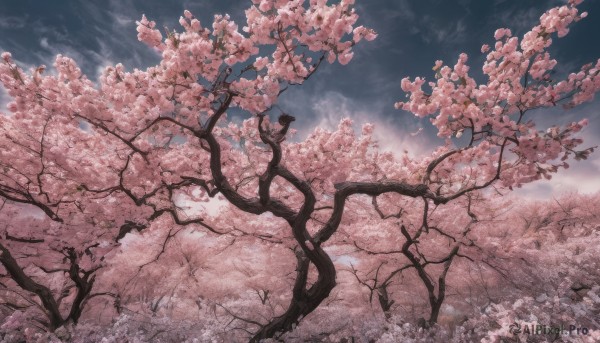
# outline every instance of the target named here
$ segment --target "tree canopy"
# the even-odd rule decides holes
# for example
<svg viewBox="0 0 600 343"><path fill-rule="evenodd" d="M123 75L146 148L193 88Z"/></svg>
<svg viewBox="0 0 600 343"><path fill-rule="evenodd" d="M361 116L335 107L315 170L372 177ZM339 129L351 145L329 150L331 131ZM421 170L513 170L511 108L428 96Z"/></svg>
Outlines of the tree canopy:
<svg viewBox="0 0 600 343"><path fill-rule="evenodd" d="M247 21L241 29L228 15L216 15L212 24L206 27L187 10L180 19L181 31L157 29L157 24L143 16L137 24L138 38L162 56L158 65L127 71L121 64L105 68L97 82L90 80L69 57L58 55L49 73L43 65L25 72L7 52L2 53L0 80L12 100L0 118L0 217L0 290L6 314L0 334L6 341L44 337L43 332L68 341L82 325L108 324L106 319L135 315L187 320L190 324L177 339L261 341L291 335L307 320L324 332L343 324L344 308L392 321L400 310L394 306L399 282L408 273L427 307L418 325L427 330L435 330L450 281L462 292L468 288L462 279L478 268L489 268L505 279L515 280L506 270L515 261L511 251L495 252L498 243L483 233L503 230L492 223L506 217L501 194L569 167L568 161L586 159L595 147L583 148L579 134L588 121L543 127L527 117L531 110L558 106L575 107L591 100L600 88L600 60L584 65L561 79L555 73L557 63L548 50L555 39L567 35L570 26L588 15L576 9L581 1L571 0L542 14L539 23L519 38L506 28L497 29L492 45L484 45L483 81L469 75L468 55L460 54L454 65L436 60L431 81L418 77L400 82L407 98L395 107L429 119L445 142L427 156L399 156L380 151L370 123L356 133L349 118L341 121L336 131L317 128L305 141L290 140L296 117L278 106L278 97L290 87L300 86L328 63L350 64L354 46L376 39L377 33L359 24L353 0L344 0L331 4L324 0L253 0L245 13ZM583 312L597 310L597 289L588 281L580 285L596 302ZM353 298L364 295L378 307L353 306ZM229 120L231 110L246 113L242 123ZM490 298L498 312L505 297ZM574 204L561 220L574 220ZM559 238L556 249L573 249ZM119 331L116 321L115 335L145 334Z"/></svg>

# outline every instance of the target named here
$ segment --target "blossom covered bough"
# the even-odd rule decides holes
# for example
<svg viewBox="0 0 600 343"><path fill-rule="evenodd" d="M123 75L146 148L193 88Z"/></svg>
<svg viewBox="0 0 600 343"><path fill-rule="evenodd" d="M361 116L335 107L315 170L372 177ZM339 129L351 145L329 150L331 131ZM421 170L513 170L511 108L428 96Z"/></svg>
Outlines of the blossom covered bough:
<svg viewBox="0 0 600 343"><path fill-rule="evenodd" d="M358 25L353 0L328 5L326 0L255 0L246 12L247 24L241 29L227 16L216 16L210 30L188 11L179 19L184 31L162 33L144 16L138 23L138 38L162 55L159 65L128 72L120 64L106 68L96 84L83 75L73 59L59 55L54 64L55 74L44 75L44 65L27 73L17 66L9 53L2 53L0 80L13 100L7 105L11 113L0 116L0 195L5 203L35 206L51 221L62 224L55 230L36 229L18 242L55 240L57 230L74 230L72 241L62 242L53 251L81 248L83 240L95 248L112 249L130 232L161 226L168 232L157 261L181 227L192 227L217 235L244 236L286 244L297 265L288 306L268 320L233 317L254 326L251 341L274 337L291 330L327 298L336 285L336 266L324 246L328 242L343 244L335 235L341 228L349 237L361 235L360 229L353 233L351 222L365 205L364 195L381 200L371 214L375 221L396 210L388 194L420 200L419 225L400 226L407 244L403 255L413 256L420 236L430 231L429 216L435 207L466 198L491 186L510 188L545 177L568 165L567 158L585 159L594 149L576 150L582 142L576 135L587 123L583 121L541 131L526 117L529 110L560 105L576 106L591 99L600 87L600 60L559 81L549 77L557 62L546 52L556 34L564 37L570 24L586 16L577 10L578 0L545 12L538 24L520 40L505 28L495 32L496 46L483 48L488 54L483 70L488 80L479 84L468 74L467 56L462 53L454 67L435 62L436 81L425 84L422 78L402 80L402 88L410 97L395 106L430 119L447 143L418 161L377 152L372 125L364 125L361 136L357 136L346 118L334 133L318 129L303 143L284 142L295 117L283 112L272 122L278 97L290 86L303 84L323 62L349 64L355 44L377 38L374 31ZM0 237L2 265L19 288L37 295L46 314L49 294L36 292L30 284L17 281L27 272L37 272L26 255L10 259L16 247L10 223ZM178 203L183 197L193 202L206 202L217 196L230 204L226 211L247 217L273 215L271 224L236 227L231 216L188 215ZM227 110L244 110L249 118L239 125L227 120ZM100 267L85 264L76 275L86 275ZM51 330L77 319L61 319L47 329ZM462 135L467 138L464 147L455 143Z"/></svg>

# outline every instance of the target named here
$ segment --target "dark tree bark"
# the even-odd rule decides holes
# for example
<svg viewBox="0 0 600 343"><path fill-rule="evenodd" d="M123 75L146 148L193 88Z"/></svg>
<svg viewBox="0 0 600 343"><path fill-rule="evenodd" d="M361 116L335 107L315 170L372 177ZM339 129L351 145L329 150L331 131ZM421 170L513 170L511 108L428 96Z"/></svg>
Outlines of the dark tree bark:
<svg viewBox="0 0 600 343"><path fill-rule="evenodd" d="M250 342L257 342L261 339L275 337L282 333L290 331L299 320L312 312L327 298L336 284L336 270L330 257L321 247L336 231L340 225L347 197L356 194L366 194L376 196L389 191L412 197L428 197L437 202L448 201L430 192L425 184L413 185L400 182L346 182L335 185L334 206L331 216L324 226L313 236L308 233L306 225L315 209L316 198L309 183L299 178L281 165L282 153L280 143L294 118L288 115L279 119L283 126L279 133L263 128L263 116L259 115L258 128L261 140L271 148L272 156L266 170L259 178L258 198L247 198L238 193L230 184L222 171L221 150L220 144L212 132L217 122L229 106L234 95L229 92L221 101L221 105L201 130L192 130L196 137L207 144L210 152L210 167L214 185L225 198L236 207L248 213L261 214L268 211L287 221L300 249L297 253L297 273L292 298L287 310L280 316L275 318L264 326L251 338ZM270 193L271 183L276 176L282 177L304 195L304 201L299 211L295 211L277 199L272 197ZM309 287L307 279L308 271L311 264L315 266L318 274L316 282Z"/></svg>
<svg viewBox="0 0 600 343"><path fill-rule="evenodd" d="M391 317L391 313L390 312L391 308L395 302L395 301L390 298L389 295L387 288L389 284L384 283L384 284L379 287L378 288L378 300L383 312L384 312L385 317L389 319Z"/></svg>
<svg viewBox="0 0 600 343"><path fill-rule="evenodd" d="M80 270L78 257L74 249L70 248L64 250L65 256L69 263L69 269L64 271L74 283L76 291L74 300L71 305L67 316L63 317L60 310L60 302L62 297L56 298L49 288L37 282L27 275L22 268L14 258L8 249L0 243L0 262L7 271L12 280L16 282L18 286L24 290L35 294L40 300L48 320L45 324L48 331L52 332L69 322L77 324L84 308L93 286L95 279L95 273L98 268L88 271Z"/></svg>
<svg viewBox="0 0 600 343"><path fill-rule="evenodd" d="M80 269L77 255L74 249L70 248L66 250L67 257L70 263L69 274L70 279L75 283L76 291L75 299L74 299L68 316L65 321L71 320L74 324L77 324L81 315L86 299L90 296L95 280L95 272L98 268L88 271L84 271Z"/></svg>
<svg viewBox="0 0 600 343"><path fill-rule="evenodd" d="M437 291L434 283L426 271L425 266L433 262L419 260L410 250L410 246L414 244L417 238L411 237L405 227L401 225L401 233L405 236L406 240L402 248L403 255L408 258L412 267L416 269L417 274L425 286L427 290L430 309L430 315L427 321L429 327L436 325L441 307L445 298L446 284L446 276L449 269L454 258L458 253L460 246L457 244L446 257L437 263L443 262L443 270L438 279Z"/></svg>
<svg viewBox="0 0 600 343"><path fill-rule="evenodd" d="M290 124L294 119L290 116L282 117L281 122L285 124L282 129L273 135L270 131L263 128L263 116L259 117L259 131L262 141L270 146L273 155L266 171L259 177L259 185L258 198L246 198L236 192L222 173L220 145L211 131L219 117L223 114L231 101L232 94L228 94L220 108L207 124L204 130L196 133L199 138L207 142L211 153L210 165L215 187L235 206L249 213L260 214L268 211L286 220L290 226L294 237L300 249L296 252L297 260L297 273L291 300L287 310L281 315L265 325L251 338L250 342L256 342L261 339L274 337L279 333L290 331L299 320L313 311L328 297L331 291L335 286L336 271L331 259L320 245L324 240L317 242L307 231L307 223L313 213L316 200L315 196L309 184L294 175L284 167L280 165L282 154L280 145L281 137L288 129ZM295 211L280 201L271 197L270 192L271 183L276 176L280 176L301 192L304 197L304 202L299 211ZM318 274L316 282L308 286L308 272L311 264L315 266Z"/></svg>
<svg viewBox="0 0 600 343"><path fill-rule="evenodd" d="M63 324L63 319L59 310L59 306L50 289L36 282L24 273L23 269L19 266L17 262L13 257L9 250L0 243L0 261L10 276L21 288L38 296L46 312L48 319L47 329L52 332Z"/></svg>

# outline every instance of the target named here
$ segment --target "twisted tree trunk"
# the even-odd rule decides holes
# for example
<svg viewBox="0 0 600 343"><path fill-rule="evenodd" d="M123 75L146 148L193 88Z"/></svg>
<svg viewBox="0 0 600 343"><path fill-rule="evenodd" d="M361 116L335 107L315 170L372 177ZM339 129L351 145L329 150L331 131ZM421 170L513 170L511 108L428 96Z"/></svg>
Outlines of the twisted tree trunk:
<svg viewBox="0 0 600 343"><path fill-rule="evenodd" d="M48 320L46 327L51 332L55 331L58 328L64 323L63 319L59 310L59 306L50 289L45 286L38 283L28 276L18 264L8 249L1 244L0 245L0 262L5 268L12 279L24 290L36 294L39 298L46 313Z"/></svg>
<svg viewBox="0 0 600 343"><path fill-rule="evenodd" d="M345 182L335 185L334 206L329 219L318 232L311 236L307 229L307 223L315 209L316 199L310 183L302 180L281 165L282 155L281 143L294 117L283 114L278 121L283 127L277 132L263 128L264 115L258 115L258 129L262 142L268 145L272 152L272 157L265 171L259 178L258 197L248 198L238 192L229 182L222 170L221 151L220 144L212 132L218 121L230 106L234 93L228 92L221 100L221 105L199 131L188 127L201 142L207 142L210 155L210 166L214 187L233 205L246 212L259 215L268 212L287 221L300 250L297 250L297 273L291 301L286 311L280 316L275 318L265 325L251 338L250 342L257 342L261 339L274 337L284 332L290 331L299 320L313 311L327 298L336 284L336 269L331 259L321 246L325 242L336 232L341 222L347 198L355 194L365 194L375 196L388 192L394 192L405 196L429 198L436 203L444 203L452 199L438 196L430 192L426 184L413 185L402 182L385 181L377 182ZM282 178L303 194L304 200L301 208L297 211L291 208L281 201L271 196L270 190L273 179L278 176ZM318 274L316 282L308 286L308 272L311 264L315 266ZM188 179L190 182L205 186L197 180Z"/></svg>
<svg viewBox="0 0 600 343"><path fill-rule="evenodd" d="M263 327L251 338L250 342L258 342L262 339L276 337L280 334L291 330L299 323L300 319L314 311L329 295L331 291L335 286L336 271L330 257L319 247L315 251L317 270L319 274L316 282L307 290L307 278L311 260L304 255L304 252L300 251L296 253L298 261L297 264L297 274L295 282L291 301L289 306L285 313L280 316L275 318L269 323Z"/></svg>

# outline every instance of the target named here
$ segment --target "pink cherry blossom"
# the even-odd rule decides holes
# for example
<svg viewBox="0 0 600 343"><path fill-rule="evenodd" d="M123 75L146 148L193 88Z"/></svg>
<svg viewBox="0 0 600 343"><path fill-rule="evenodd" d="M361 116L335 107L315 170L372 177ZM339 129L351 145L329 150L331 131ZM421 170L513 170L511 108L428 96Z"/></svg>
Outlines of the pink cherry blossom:
<svg viewBox="0 0 600 343"><path fill-rule="evenodd" d="M206 27L187 10L179 20L182 29L162 32L144 15L137 24L138 39L160 54L160 62L143 70L128 70L121 64L106 67L96 83L87 78L74 60L58 54L48 73L43 65L25 72L8 53L1 54L0 81L11 99L8 115L0 115L0 293L8 314L1 313L0 337L23 341L106 339L123 342L129 334L148 341L166 332L178 332L173 340L232 341L273 339L317 341L327 327L329 341L354 339L398 342L409 336L449 341L452 334L439 329L448 299L455 305L477 309L478 315L461 323L466 328L481 323L485 329L454 332L453 341L496 340L506 333L489 322L505 322L535 303L524 290L515 298L503 293L510 270L514 283L537 270L520 263L526 257L549 268L556 264L553 256L536 257L532 250L541 243L559 251L574 252L571 260L592 276L577 282L586 282L585 306L544 303L534 313L560 309L569 321L597 314L597 280L593 263L596 250L582 243L598 239L588 225L596 225L596 198L544 213L550 205L524 213L526 227L544 228L546 219L557 224L544 232L527 232L524 237L514 236L518 214L501 211L510 205L498 196L524 184L552 177L572 159L585 160L595 148L583 148L580 135L588 120L543 127L529 119L530 110L563 105L570 108L592 100L600 88L600 60L585 65L563 78L549 77L559 64L547 48L583 17L574 0L543 13L538 24L520 38L504 27L495 31L493 44L482 46L484 81L475 80L467 54L461 53L453 64L435 60L433 78L403 78L399 85L408 97L394 106L429 121L443 143L426 156L395 155L380 150L373 125L365 124L356 132L351 119L342 119L335 130L316 128L305 140L291 140L295 118L277 100L287 88L303 84L322 67L321 62L348 64L361 51L354 46L377 38L374 30L359 25L353 1L253 0L242 28L228 15L219 15ZM560 299L571 285L557 276L547 276L549 294ZM417 327L394 322L411 303ZM471 304L454 299L449 291L472 291ZM561 274L576 277L561 264ZM488 291L493 285L496 304ZM468 280L476 274L477 285Z"/></svg>

